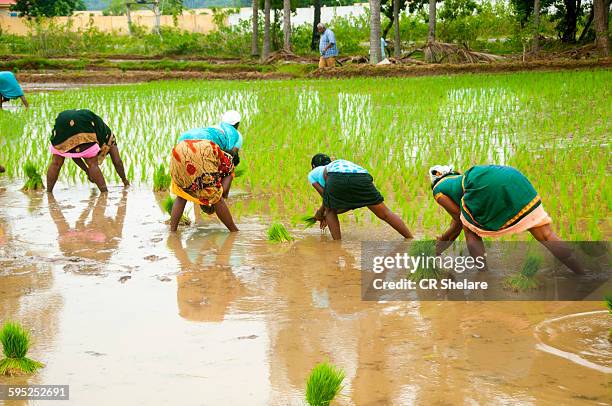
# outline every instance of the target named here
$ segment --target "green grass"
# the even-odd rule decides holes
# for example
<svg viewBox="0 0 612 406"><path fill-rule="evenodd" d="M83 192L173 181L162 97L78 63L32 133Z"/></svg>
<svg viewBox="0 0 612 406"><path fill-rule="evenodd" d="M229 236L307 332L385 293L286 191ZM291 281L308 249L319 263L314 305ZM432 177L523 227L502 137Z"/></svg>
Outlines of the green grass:
<svg viewBox="0 0 612 406"><path fill-rule="evenodd" d="M611 315L612 313L612 293L607 293L605 296L605 304Z"/></svg>
<svg viewBox="0 0 612 406"><path fill-rule="evenodd" d="M505 285L509 288L517 292L521 292L538 288L540 284L536 277L536 275L540 267L542 260L541 256L529 255L526 259L521 270L518 274L508 277L505 281Z"/></svg>
<svg viewBox="0 0 612 406"><path fill-rule="evenodd" d="M258 81L206 81L172 81L75 89L49 93L28 93L32 108L0 113L0 158L9 178L22 178L21 166L29 159L40 169L49 161L48 138L55 116L64 109L86 106L101 116L115 132L127 171L135 186L154 187L153 174L161 162L167 162L172 148L181 133L195 127L217 124L222 113L230 107L239 110L244 117L239 128L245 139L241 154L248 171L233 181L232 189L243 191L254 197L253 202L228 200L235 220L263 214L288 224L295 214L321 205L321 198L306 180L312 154L320 152L351 160L367 168L389 207L401 217L413 232L427 236L440 235L451 219L433 200L426 171L431 165L451 163L462 172L477 164L502 164L516 167L532 182L553 220L555 232L564 240L603 240L612 228L609 204L612 186L606 177L609 155L608 139L612 129L608 108L612 103L612 70L537 72L409 78L370 78ZM384 227L365 210L356 210L341 216L342 227ZM86 174L67 160L58 181L73 184L87 184ZM108 162L101 167L108 183L121 182ZM529 239L527 232L507 239Z"/></svg>
<svg viewBox="0 0 612 406"><path fill-rule="evenodd" d="M154 173L153 179L154 187L155 192L167 191L169 189L171 182L171 176L166 170L164 165L160 164Z"/></svg>
<svg viewBox="0 0 612 406"><path fill-rule="evenodd" d="M22 189L24 191L34 191L44 189L42 178L37 169L35 165L32 162L28 161L24 164L23 170L26 178L26 182Z"/></svg>
<svg viewBox="0 0 612 406"><path fill-rule="evenodd" d="M311 406L328 406L337 395L341 389L345 374L341 369L324 362L315 366L311 372L306 384L306 401Z"/></svg>
<svg viewBox="0 0 612 406"><path fill-rule="evenodd" d="M289 242L294 239L289 233L282 223L275 223L270 226L267 233L268 240L274 242Z"/></svg>
<svg viewBox="0 0 612 406"><path fill-rule="evenodd" d="M17 323L11 322L5 323L0 331L0 342L2 345L2 350L4 357L0 362L0 375L24 375L31 374L35 372L44 365L36 361L34 361L26 357L30 346L30 337L28 332Z"/></svg>

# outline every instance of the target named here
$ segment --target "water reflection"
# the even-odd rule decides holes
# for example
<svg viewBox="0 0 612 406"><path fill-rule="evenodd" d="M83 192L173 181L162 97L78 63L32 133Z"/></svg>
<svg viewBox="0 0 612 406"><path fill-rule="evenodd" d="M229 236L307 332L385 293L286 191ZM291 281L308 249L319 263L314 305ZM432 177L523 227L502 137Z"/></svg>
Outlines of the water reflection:
<svg viewBox="0 0 612 406"><path fill-rule="evenodd" d="M241 282L232 271L232 258L238 258L232 255L233 246L238 237L236 233L214 232L204 238L193 236L187 240L186 246L184 246L181 237L175 233L170 235L168 239L168 247L180 263L181 271L177 277L177 300L180 316L191 321L200 321L219 322L223 320L231 304L245 294L245 290Z"/></svg>
<svg viewBox="0 0 612 406"><path fill-rule="evenodd" d="M66 265L65 270L69 269L77 272L92 273L98 273L109 261L121 243L127 207L127 192L123 191L114 216L106 216L109 198L108 194L99 194L92 192L86 204L72 228L63 213L61 206L52 194L48 194L48 206L50 215L57 229L59 249L65 257L72 257L71 261L78 265L72 266Z"/></svg>

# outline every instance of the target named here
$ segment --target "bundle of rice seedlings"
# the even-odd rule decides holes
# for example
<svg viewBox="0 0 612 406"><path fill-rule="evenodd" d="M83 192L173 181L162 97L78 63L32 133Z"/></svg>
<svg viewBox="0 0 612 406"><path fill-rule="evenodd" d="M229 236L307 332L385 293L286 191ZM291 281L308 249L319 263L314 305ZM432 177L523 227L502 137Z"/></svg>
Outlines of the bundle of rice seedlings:
<svg viewBox="0 0 612 406"><path fill-rule="evenodd" d="M345 374L341 369L324 362L315 366L311 372L306 384L306 401L311 406L328 406L341 389Z"/></svg>
<svg viewBox="0 0 612 406"><path fill-rule="evenodd" d="M32 162L28 161L23 166L24 173L27 178L26 182L22 189L24 191L44 189L44 187L41 175L39 174L35 165Z"/></svg>
<svg viewBox="0 0 612 406"><path fill-rule="evenodd" d="M415 282L418 282L423 279L438 279L443 276L444 272L433 264L427 264L427 258L432 258L436 257L436 252L435 247L437 243L433 240L417 240L412 242L409 251L409 255L413 257L420 257L422 258L418 266L415 271L408 274L408 279Z"/></svg>
<svg viewBox="0 0 612 406"><path fill-rule="evenodd" d="M238 168L240 169L235 169L234 173L235 175L235 177L239 177L243 176L246 172L246 169L244 168Z"/></svg>
<svg viewBox="0 0 612 406"><path fill-rule="evenodd" d="M162 206L164 211L169 215L171 216L174 200L171 196L167 196L162 202ZM191 220L184 214L183 213L179 221L179 225L187 225L185 226L191 225Z"/></svg>
<svg viewBox="0 0 612 406"><path fill-rule="evenodd" d="M304 229L307 229L315 225L317 221L315 217L313 216L305 215L300 218L301 221L304 225Z"/></svg>
<svg viewBox="0 0 612 406"><path fill-rule="evenodd" d="M274 223L268 230L267 236L269 241L276 242L289 242L293 240L293 237L289 233L285 227L280 223Z"/></svg>
<svg viewBox="0 0 612 406"><path fill-rule="evenodd" d="M0 342L3 348L3 353L6 358L0 360L0 375L9 376L31 374L35 372L40 368L45 366L41 363L30 359L26 357L30 344L30 337L28 332L17 323L7 322L0 331Z"/></svg>
<svg viewBox="0 0 612 406"><path fill-rule="evenodd" d="M505 282L507 287L517 292L520 292L538 288L540 285L539 281L535 277L535 276L540 267L542 260L540 256L529 255L525 261L521 270L518 274L508 277Z"/></svg>
<svg viewBox="0 0 612 406"><path fill-rule="evenodd" d="M154 173L154 192L166 191L169 189L171 182L171 176L166 170L164 165L161 163Z"/></svg>

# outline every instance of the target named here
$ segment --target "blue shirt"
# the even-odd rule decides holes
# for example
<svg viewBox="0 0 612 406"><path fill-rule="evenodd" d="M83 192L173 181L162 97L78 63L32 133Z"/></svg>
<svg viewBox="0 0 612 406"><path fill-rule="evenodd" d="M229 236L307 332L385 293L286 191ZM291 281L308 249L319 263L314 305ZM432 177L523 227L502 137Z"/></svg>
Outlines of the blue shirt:
<svg viewBox="0 0 612 406"><path fill-rule="evenodd" d="M329 57L333 57L338 55L338 51L337 47L334 33L330 29L326 29L323 33L320 38L320 42L319 47L321 56L325 57L325 58ZM333 44L326 52L325 49L330 43Z"/></svg>
<svg viewBox="0 0 612 406"><path fill-rule="evenodd" d="M240 149L242 147L243 139L239 131L231 125L226 123L222 123L218 126L192 129L184 133L179 137L178 142L186 140L208 140L213 142L219 146L222 150L231 150L234 148Z"/></svg>
<svg viewBox="0 0 612 406"><path fill-rule="evenodd" d="M325 187L325 183L324 172L326 167L324 166L320 166L315 168L308 174L308 180L310 184L318 183L323 187Z"/></svg>
<svg viewBox="0 0 612 406"><path fill-rule="evenodd" d="M326 166L328 174L329 173L368 173L368 171L362 167L353 163L349 161L339 159L341 160L336 160L332 162Z"/></svg>
<svg viewBox="0 0 612 406"><path fill-rule="evenodd" d="M387 57L386 54L386 48L387 44L384 38L385 37L381 37L381 55L382 59L385 59Z"/></svg>
<svg viewBox="0 0 612 406"><path fill-rule="evenodd" d="M13 73L9 71L0 72L0 95L7 99L12 99L20 97L24 95L22 89L16 79Z"/></svg>

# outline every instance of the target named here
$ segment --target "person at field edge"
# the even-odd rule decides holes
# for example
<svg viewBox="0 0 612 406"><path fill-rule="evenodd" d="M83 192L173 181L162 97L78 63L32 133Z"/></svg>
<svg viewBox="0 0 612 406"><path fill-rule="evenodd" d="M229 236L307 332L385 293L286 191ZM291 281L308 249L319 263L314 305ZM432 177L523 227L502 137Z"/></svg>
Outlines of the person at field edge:
<svg viewBox="0 0 612 406"><path fill-rule="evenodd" d="M409 239L414 238L403 221L384 204L384 199L373 183L373 179L367 170L347 160L331 160L329 156L320 153L313 156L311 163L312 169L308 175L308 181L323 198L323 203L315 213L315 217L320 223L321 228L329 227L333 240L341 240L341 232L338 214L362 207L368 207L377 217L386 222L405 238Z"/></svg>
<svg viewBox="0 0 612 406"><path fill-rule="evenodd" d="M219 146L224 152L232 156L234 168L240 163L239 153L243 143L243 138L238 129L241 121L241 117L240 113L234 110L224 112L219 125L192 129L185 132L179 137L178 142L189 140L208 140L213 142ZM223 188L223 198L228 197L234 175L234 170L222 180ZM212 207L204 207L203 210L209 214L213 213Z"/></svg>
<svg viewBox="0 0 612 406"><path fill-rule="evenodd" d="M206 207L212 207L217 216L230 232L239 231L225 202L223 195L224 191L222 181L234 171L234 164L231 155L225 152L215 143L209 140L201 140L189 139L180 142L174 147L171 154L170 169L171 179L171 192L177 195L172 209L170 226L172 232L176 231L187 201L191 201L205 210Z"/></svg>
<svg viewBox="0 0 612 406"><path fill-rule="evenodd" d="M29 104L27 100L21 87L16 79L14 74L9 71L2 71L0 74L0 109L2 109L2 104L6 101L13 99L19 98L25 107L25 108L29 108Z"/></svg>
<svg viewBox="0 0 612 406"><path fill-rule="evenodd" d="M56 118L50 142L49 149L52 154L52 160L47 171L47 192L52 193L65 159L70 157L87 175L89 180L97 185L101 192L107 192L107 186L99 166L104 162L105 156L109 154L116 171L126 188L130 185L125 173L124 166L119 153L115 136L112 131L101 118L91 111L86 109L79 110L66 110L60 113Z"/></svg>
<svg viewBox="0 0 612 406"><path fill-rule="evenodd" d="M338 52L335 36L332 30L326 28L324 24L320 23L317 26L317 30L320 35L320 40L319 47L320 53L319 68L331 67L335 67L336 63L336 59Z"/></svg>
<svg viewBox="0 0 612 406"><path fill-rule="evenodd" d="M576 274L584 274L583 268L573 256L570 247L554 233L550 225L552 220L544 209L539 195L526 176L513 167L496 165L473 166L463 174L457 173L451 165L437 165L428 169L434 198L438 204L444 208L452 218L451 224L443 234L437 237L436 254L441 255L463 231L472 257L484 257L484 245L481 237L498 237L528 231L556 257Z"/></svg>

